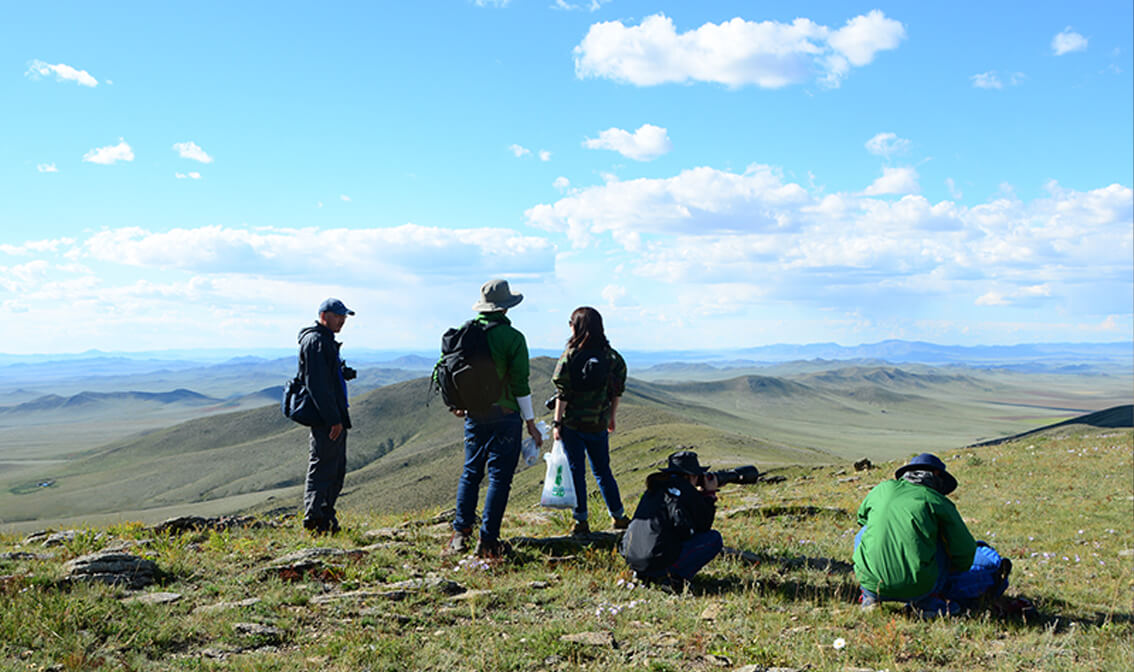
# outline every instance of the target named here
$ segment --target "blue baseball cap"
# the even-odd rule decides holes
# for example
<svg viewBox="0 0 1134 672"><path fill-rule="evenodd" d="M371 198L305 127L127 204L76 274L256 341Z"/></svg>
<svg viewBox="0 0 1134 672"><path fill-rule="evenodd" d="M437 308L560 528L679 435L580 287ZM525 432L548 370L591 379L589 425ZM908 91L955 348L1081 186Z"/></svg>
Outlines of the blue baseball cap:
<svg viewBox="0 0 1134 672"><path fill-rule="evenodd" d="M347 315L351 316L355 315L355 312L347 308L340 299L330 298L326 298L319 306L318 313L330 312L339 315Z"/></svg>

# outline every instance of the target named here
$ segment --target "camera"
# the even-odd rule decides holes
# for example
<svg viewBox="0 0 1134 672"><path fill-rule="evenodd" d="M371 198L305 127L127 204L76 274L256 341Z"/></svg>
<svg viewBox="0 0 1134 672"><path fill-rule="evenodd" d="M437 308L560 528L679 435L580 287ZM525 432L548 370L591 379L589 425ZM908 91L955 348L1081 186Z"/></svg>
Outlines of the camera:
<svg viewBox="0 0 1134 672"><path fill-rule="evenodd" d="M709 472L709 474L715 476L719 485L721 486L732 483L736 483L745 485L757 483L760 475L759 471L755 466L749 465L729 469Z"/></svg>
<svg viewBox="0 0 1134 672"><path fill-rule="evenodd" d="M555 411L556 402L559 397L559 392L555 391L544 403L545 407L550 411Z"/></svg>
<svg viewBox="0 0 1134 672"><path fill-rule="evenodd" d="M342 364L341 370L344 380L348 381L352 380L356 378L358 374L356 370L346 365L345 360Z"/></svg>

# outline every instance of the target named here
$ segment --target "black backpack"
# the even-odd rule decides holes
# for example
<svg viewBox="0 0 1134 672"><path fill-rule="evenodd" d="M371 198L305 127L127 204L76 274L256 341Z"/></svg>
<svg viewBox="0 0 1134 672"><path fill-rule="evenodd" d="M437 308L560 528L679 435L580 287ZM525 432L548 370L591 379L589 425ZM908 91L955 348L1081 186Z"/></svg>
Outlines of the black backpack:
<svg viewBox="0 0 1134 672"><path fill-rule="evenodd" d="M494 322L486 324L471 320L461 327L448 329L442 338L441 358L434 367L432 380L435 388L439 390L443 401L449 409L460 409L475 414L483 414L500 398L504 390L503 381L498 377L488 344L487 331L502 323Z"/></svg>
<svg viewBox="0 0 1134 672"><path fill-rule="evenodd" d="M300 376L296 376L285 383L281 403L281 409L284 416L302 425L313 426L322 424L321 417L311 397Z"/></svg>
<svg viewBox="0 0 1134 672"><path fill-rule="evenodd" d="M580 392L592 392L607 386L611 373L611 358L606 348L590 348L575 351L570 357L567 363L571 378L571 385L574 390Z"/></svg>

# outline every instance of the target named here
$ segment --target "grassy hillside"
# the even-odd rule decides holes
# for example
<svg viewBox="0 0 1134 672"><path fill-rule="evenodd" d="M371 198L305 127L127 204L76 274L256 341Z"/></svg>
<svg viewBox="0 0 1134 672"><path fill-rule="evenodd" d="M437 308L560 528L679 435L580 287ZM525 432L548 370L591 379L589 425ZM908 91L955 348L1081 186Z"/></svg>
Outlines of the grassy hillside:
<svg viewBox="0 0 1134 672"><path fill-rule="evenodd" d="M1054 382L1045 377L1043 389L1033 393L1000 377L921 367L914 371L889 367L860 366L788 377L746 376L724 381L660 384L631 380L620 410L618 429L611 438L615 476L633 477L634 470L679 445L693 445L721 464L815 464L865 456L876 460L924 450L940 450L1025 431L1069 416L1072 403L1109 398L1113 382L1069 376ZM265 509L298 502L307 451L307 430L282 418L275 406L203 418L137 436L82 453L78 459L59 464L40 464L6 476L0 463L0 525L26 528L78 517L130 512L133 518L152 521L173 511ZM463 457L461 421L449 415L436 398L427 406L428 386L424 378L389 385L358 396L352 402L353 429L348 442L349 470L343 503L383 511L411 511L449 503ZM549 381L554 361L539 357L532 362L533 393L539 412L552 389ZM543 471L537 467L519 475L515 486L517 494L534 498ZM55 481L50 487L36 487L45 480Z"/></svg>
<svg viewBox="0 0 1134 672"><path fill-rule="evenodd" d="M450 528L430 510L397 515L357 509L344 511L345 533L313 540L289 517L278 527L158 534L134 524L83 530L60 546L46 548L19 535L0 535L0 668L18 670L597 670L758 670L770 667L816 670L1126 670L1134 666L1134 617L1129 593L1133 584L1134 432L1072 425L1001 445L942 453L961 485L952 497L974 534L993 544L1016 565L1008 595L1032 598L1040 614L1027 620L1001 620L986 614L924 622L891 605L861 612L849 563L855 511L865 493L903 462L898 460L858 474L846 465L780 468L782 483L725 488L716 523L729 546L746 554L714 559L683 596L635 585L608 541L589 548L521 545L521 538L549 539L566 531L566 517L513 497L502 531L519 545L511 561L493 566L438 556ZM137 545L128 550L158 563L157 584L138 592L96 584L59 584L66 560L124 542ZM325 558L314 576L265 571L277 558L308 547L354 551L354 558ZM147 604L135 598L164 592L180 596L167 604ZM632 505L639 492L626 486L625 501Z"/></svg>

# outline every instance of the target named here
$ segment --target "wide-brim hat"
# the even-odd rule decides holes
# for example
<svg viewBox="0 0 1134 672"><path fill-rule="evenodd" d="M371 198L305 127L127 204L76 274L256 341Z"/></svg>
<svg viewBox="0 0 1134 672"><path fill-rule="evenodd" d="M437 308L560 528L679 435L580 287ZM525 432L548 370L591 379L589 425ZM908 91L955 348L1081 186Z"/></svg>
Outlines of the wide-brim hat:
<svg viewBox="0 0 1134 672"><path fill-rule="evenodd" d="M709 470L709 467L704 467L700 465L697 454L692 451L684 450L673 453L669 456L667 467L661 471L666 473L683 474L698 476L703 474Z"/></svg>
<svg viewBox="0 0 1134 672"><path fill-rule="evenodd" d="M916 470L937 470L940 474L945 489L942 494L948 494L957 488L957 481L952 475L948 473L946 466L943 461L933 454L927 453L922 453L914 458L907 464L899 468L895 473L895 478L900 478L905 472Z"/></svg>
<svg viewBox="0 0 1134 672"><path fill-rule="evenodd" d="M483 285L480 292L480 300L472 306L475 312L493 312L508 309L520 303L523 299L523 294L511 292L508 281L500 279L493 279Z"/></svg>

